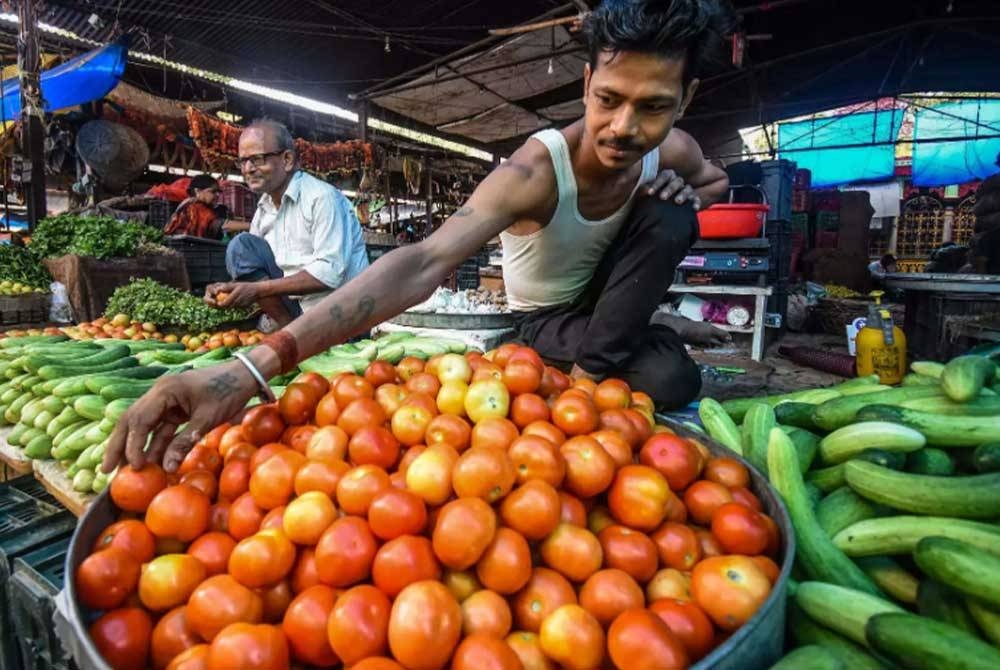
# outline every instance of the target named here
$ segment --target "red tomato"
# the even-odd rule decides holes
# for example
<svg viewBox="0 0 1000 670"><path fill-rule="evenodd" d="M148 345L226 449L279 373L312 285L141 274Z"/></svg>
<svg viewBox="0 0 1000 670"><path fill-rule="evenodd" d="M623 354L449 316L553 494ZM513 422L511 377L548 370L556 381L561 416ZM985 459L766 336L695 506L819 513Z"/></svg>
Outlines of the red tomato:
<svg viewBox="0 0 1000 670"><path fill-rule="evenodd" d="M241 423L243 434L247 441L258 447L271 442L278 442L286 426L277 407L272 404L268 405L258 405L247 411Z"/></svg>
<svg viewBox="0 0 1000 670"><path fill-rule="evenodd" d="M290 578L290 585L293 593L297 594L314 585L321 583L318 574L315 561L315 549L306 547L308 548L301 548Z"/></svg>
<svg viewBox="0 0 1000 670"><path fill-rule="evenodd" d="M175 539L181 542L189 542L205 532L209 526L211 514L211 503L208 497L200 491L185 485L168 486L158 493L149 504L145 517L146 525L156 538Z"/></svg>
<svg viewBox="0 0 1000 670"><path fill-rule="evenodd" d="M505 450L487 447L474 446L461 454L452 471L452 482L455 492L460 498L475 497L481 498L490 504L502 498L512 489L516 478L514 466Z"/></svg>
<svg viewBox="0 0 1000 670"><path fill-rule="evenodd" d="M492 541L486 548L477 564L477 575L483 586L500 594L510 595L522 588L530 580L532 568L531 550L525 538L516 531L502 527L497 529Z"/></svg>
<svg viewBox="0 0 1000 670"><path fill-rule="evenodd" d="M489 417L475 423L472 428L470 436L471 446L494 447L501 449L507 449L518 437L518 430L516 425L508 419L501 417Z"/></svg>
<svg viewBox="0 0 1000 670"><path fill-rule="evenodd" d="M539 387L542 379L542 369L527 360L510 360L503 369L502 380L513 395L535 393Z"/></svg>
<svg viewBox="0 0 1000 670"><path fill-rule="evenodd" d="M373 361L364 372L364 378L372 387L376 389L384 384L395 383L397 377L396 368L389 363L384 361Z"/></svg>
<svg viewBox="0 0 1000 670"><path fill-rule="evenodd" d="M500 516L505 524L529 540L541 540L548 536L560 522L561 503L558 492L551 484L539 479L533 479L527 481L504 498L500 507Z"/></svg>
<svg viewBox="0 0 1000 670"><path fill-rule="evenodd" d="M147 463L140 470L135 470L130 467L122 467L111 481L109 493L114 503L121 509L128 512L143 513L157 493L166 488L168 484L167 475L158 464Z"/></svg>
<svg viewBox="0 0 1000 670"><path fill-rule="evenodd" d="M263 509L270 510L286 505L294 494L294 480L299 469L306 463L306 459L302 454L288 449L280 451L258 465L252 472L249 483L249 490L256 504Z"/></svg>
<svg viewBox="0 0 1000 670"><path fill-rule="evenodd" d="M114 670L131 670L145 667L148 663L150 640L154 628L149 614L139 608L122 608L107 612L90 625L89 632L95 646L106 663Z"/></svg>
<svg viewBox="0 0 1000 670"><path fill-rule="evenodd" d="M221 574L227 571L229 557L236 545L236 541L227 533L219 532L209 532L195 540L188 548L187 553L200 561L205 568L207 576Z"/></svg>
<svg viewBox="0 0 1000 670"><path fill-rule="evenodd" d="M711 527L713 533L726 553L753 556L761 553L766 549L768 542L768 528L759 513L738 503L728 503L719 507L712 516Z"/></svg>
<svg viewBox="0 0 1000 670"><path fill-rule="evenodd" d="M680 641L685 648L690 659L695 662L708 654L713 648L714 635L715 631L712 623L704 612L693 602L670 598L653 601L649 606L649 610L655 614L661 619Z"/></svg>
<svg viewBox="0 0 1000 670"><path fill-rule="evenodd" d="M263 602L258 594L238 582L227 573L210 577L197 586L189 598L186 611L186 617L191 629L206 641L211 642L222 629L233 623L259 623L263 617Z"/></svg>
<svg viewBox="0 0 1000 670"><path fill-rule="evenodd" d="M595 573L588 578L579 591L579 601L581 606L593 615L603 626L607 626L620 614L628 609L645 606L645 598L642 588L629 574L617 569L605 569Z"/></svg>
<svg viewBox="0 0 1000 670"><path fill-rule="evenodd" d="M600 542L590 531L582 527L561 523L541 544L541 555L546 565L556 570L572 581L582 582L602 567L604 555Z"/></svg>
<svg viewBox="0 0 1000 670"><path fill-rule="evenodd" d="M484 634L501 639L509 633L512 623L512 615L510 607L505 599L495 592L487 589L482 589L470 595L461 602L464 635Z"/></svg>
<svg viewBox="0 0 1000 670"><path fill-rule="evenodd" d="M291 570L294 564L296 553L295 547L281 530L263 530L239 542L230 555L228 568L231 575L242 584L251 588L259 588L273 585L282 580Z"/></svg>
<svg viewBox="0 0 1000 670"><path fill-rule="evenodd" d="M317 572L321 581L329 586L340 587L350 586L368 578L377 548L376 540L365 520L359 517L347 516L337 520L325 531L316 546L315 553Z"/></svg>
<svg viewBox="0 0 1000 670"><path fill-rule="evenodd" d="M372 581L377 588L392 599L408 585L423 580L439 580L441 576L441 568L434 554L431 542L427 538L408 535L403 535L387 542L376 552L372 566Z"/></svg>
<svg viewBox="0 0 1000 670"><path fill-rule="evenodd" d="M433 446L439 444L446 444L458 451L464 451L470 445L472 428L466 420L460 417L449 414L440 414L432 419L425 432L424 438L427 446Z"/></svg>
<svg viewBox="0 0 1000 670"><path fill-rule="evenodd" d="M705 480L700 480L693 483L684 493L683 501L691 517L696 523L707 526L711 521L712 517L718 508L725 504L733 501L732 494L729 489L718 483Z"/></svg>
<svg viewBox="0 0 1000 670"><path fill-rule="evenodd" d="M230 505L228 531L231 536L238 541L249 537L258 531L265 515L265 511L258 507L249 492L240 496Z"/></svg>
<svg viewBox="0 0 1000 670"><path fill-rule="evenodd" d="M335 424L350 436L365 426L383 425L387 419L386 413L378 402L368 397L364 397L354 400L343 408Z"/></svg>
<svg viewBox="0 0 1000 670"><path fill-rule="evenodd" d="M522 430L537 421L548 422L551 412L544 398L534 393L524 393L515 397L511 402L510 417L514 424Z"/></svg>
<svg viewBox="0 0 1000 670"><path fill-rule="evenodd" d="M669 503L677 497L671 492L667 479L654 468L643 465L627 465L618 470L608 494L608 506L612 516L621 523L637 530L650 531L656 528L663 520Z"/></svg>
<svg viewBox="0 0 1000 670"><path fill-rule="evenodd" d="M202 643L194 646L182 652L173 659L165 670L206 670L207 664L208 652L210 648L209 644Z"/></svg>
<svg viewBox="0 0 1000 670"><path fill-rule="evenodd" d="M616 467L615 463L601 445L593 438L583 435L578 435L569 439L558 448L566 463L566 472L565 487L572 493L582 498L590 498L604 492L614 480Z"/></svg>
<svg viewBox="0 0 1000 670"><path fill-rule="evenodd" d="M318 394L315 386L303 383L293 383L287 386L278 403L279 410L281 417L287 425L303 425L312 419L317 405L323 394Z"/></svg>
<svg viewBox="0 0 1000 670"><path fill-rule="evenodd" d="M657 615L643 608L626 610L614 620L608 630L608 653L616 667L625 670L685 670L689 664L689 659L686 651L680 640Z"/></svg>
<svg viewBox="0 0 1000 670"><path fill-rule="evenodd" d="M613 525L603 529L597 537L604 553L604 565L609 568L617 568L624 571L638 581L644 583L656 573L658 566L658 555L656 546L646 534L618 525Z"/></svg>
<svg viewBox="0 0 1000 670"><path fill-rule="evenodd" d="M378 589L370 585L360 585L347 590L336 600L327 623L327 638L333 650L347 666L354 668L361 667L357 663L363 659L385 653L388 647L388 631L391 606L389 599Z"/></svg>
<svg viewBox="0 0 1000 670"><path fill-rule="evenodd" d="M379 492L391 487L389 476L385 470L378 466L369 464L356 467L346 472L338 483L337 490L337 501L341 509L347 514L359 516L367 515L371 502Z"/></svg>
<svg viewBox="0 0 1000 670"><path fill-rule="evenodd" d="M314 433L306 447L305 455L308 460L334 464L344 462L347 456L349 437L342 429L334 425L324 425Z"/></svg>
<svg viewBox="0 0 1000 670"><path fill-rule="evenodd" d="M368 522L373 533L382 540L389 540L404 535L418 535L425 529L427 522L427 510L423 499L410 491L388 488L378 492L372 500L368 510Z"/></svg>
<svg viewBox="0 0 1000 670"><path fill-rule="evenodd" d="M142 522L134 519L126 519L112 524L103 531L94 545L92 552L96 552L109 547L116 547L124 550L131 554L133 558L141 564L150 561L155 554L155 539Z"/></svg>
<svg viewBox="0 0 1000 670"><path fill-rule="evenodd" d="M639 453L639 462L654 468L666 477L672 491L682 491L698 478L703 466L700 452L685 438L665 433L660 433L651 436L643 445Z"/></svg>
<svg viewBox="0 0 1000 670"><path fill-rule="evenodd" d="M186 606L180 606L171 610L160 619L153 629L150 641L150 648L152 665L155 670L163 670L177 655L198 644L202 641L200 637L189 625L186 614Z"/></svg>
<svg viewBox="0 0 1000 670"><path fill-rule="evenodd" d="M682 524L666 522L650 536L657 548L661 566L689 572L702 557L701 547L696 533L689 527Z"/></svg>
<svg viewBox="0 0 1000 670"><path fill-rule="evenodd" d="M559 487L564 480L566 472L566 462L557 445L546 438L533 434L526 434L514 440L508 451L508 455L514 466L517 482L522 484L532 479L538 479L544 481L553 487Z"/></svg>
<svg viewBox="0 0 1000 670"><path fill-rule="evenodd" d="M462 498L446 504L440 511L432 533L434 553L445 567L457 570L463 570L477 563L493 539L496 532L497 524L496 514L490 506L480 498Z"/></svg>
<svg viewBox="0 0 1000 670"><path fill-rule="evenodd" d="M92 610L111 610L122 605L136 589L140 576L140 562L126 550L116 547L109 547L92 554L83 561L77 569L75 577L77 593L81 604Z"/></svg>
<svg viewBox="0 0 1000 670"><path fill-rule="evenodd" d="M585 435L597 430L599 425L599 414L591 399L572 394L563 393L555 402L552 408L552 422L569 436Z"/></svg>
<svg viewBox="0 0 1000 670"><path fill-rule="evenodd" d="M297 595L289 605L283 619L282 630L287 638L294 658L302 663L318 667L331 667L337 664L340 660L331 647L327 635L327 624L337 597L333 589L324 585L316 585Z"/></svg>
<svg viewBox="0 0 1000 670"><path fill-rule="evenodd" d="M710 481L717 482L730 489L741 488L748 488L750 484L749 470L737 460L729 457L717 457L707 460L704 471L704 478Z"/></svg>
<svg viewBox="0 0 1000 670"><path fill-rule="evenodd" d="M462 625L462 615L459 603L445 586L436 581L421 581L409 585L398 594L391 608L388 632L389 647L396 660L406 667L415 668L442 668L451 657L461 635Z"/></svg>
<svg viewBox="0 0 1000 670"><path fill-rule="evenodd" d="M734 502L742 504L748 508L758 512L762 512L762 505L760 501L749 489L743 487L731 489L734 501Z"/></svg>
<svg viewBox="0 0 1000 670"><path fill-rule="evenodd" d="M551 613L563 605L577 603L577 596L571 583L560 573L544 567L535 567L528 582L512 599L512 607L516 629L538 633L543 620Z"/></svg>
<svg viewBox="0 0 1000 670"><path fill-rule="evenodd" d="M396 452L398 456L399 442L408 447L424 443L426 432L434 418L434 414L425 407L416 404L410 405L403 404L392 416L390 421L391 429L390 435L396 443ZM355 459L352 451L352 460L358 464L359 460ZM394 461L383 467L390 467ZM380 430L386 430L380 426Z"/></svg>
<svg viewBox="0 0 1000 670"><path fill-rule="evenodd" d="M287 640L279 627L265 624L254 625L242 623L229 625L219 633L211 643L207 659L207 670L230 670L237 668L244 670L287 670L290 666L289 650Z"/></svg>
<svg viewBox="0 0 1000 670"><path fill-rule="evenodd" d="M511 648L503 639L480 633L476 633L468 636L463 639L455 650L451 663L452 670L523 670L523 665L519 658Z"/></svg>

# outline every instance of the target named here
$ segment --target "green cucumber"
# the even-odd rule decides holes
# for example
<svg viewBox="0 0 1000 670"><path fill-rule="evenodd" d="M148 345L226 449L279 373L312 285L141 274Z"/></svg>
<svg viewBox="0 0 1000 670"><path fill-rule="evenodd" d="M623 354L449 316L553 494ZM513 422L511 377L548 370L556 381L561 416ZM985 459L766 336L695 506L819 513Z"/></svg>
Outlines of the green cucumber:
<svg viewBox="0 0 1000 670"><path fill-rule="evenodd" d="M866 626L866 638L871 648L898 666L915 670L993 670L1000 667L1000 650L953 626L929 618L907 613L887 613L873 616Z"/></svg>
<svg viewBox="0 0 1000 670"><path fill-rule="evenodd" d="M16 399L22 392L21 390L11 387L6 389L2 395L0 395L0 404L8 405Z"/></svg>
<svg viewBox="0 0 1000 670"><path fill-rule="evenodd" d="M942 395L933 397L920 398L903 401L896 405L902 408L909 409L940 415L971 416L995 416L1000 415L1000 398L980 396L966 403L960 403L953 401Z"/></svg>
<svg viewBox="0 0 1000 670"><path fill-rule="evenodd" d="M997 609L991 608L974 598L967 598L965 603L969 613L980 629L985 637L996 646L1000 646L1000 613Z"/></svg>
<svg viewBox="0 0 1000 670"><path fill-rule="evenodd" d="M81 416L87 419L96 421L102 418L109 403L99 396L95 395L88 395L77 399L74 403L74 410Z"/></svg>
<svg viewBox="0 0 1000 670"><path fill-rule="evenodd" d="M698 413L702 423L710 436L724 446L743 456L742 437L739 428L719 403L712 398L703 398L699 404Z"/></svg>
<svg viewBox="0 0 1000 670"><path fill-rule="evenodd" d="M910 368L914 373L938 379L940 378L946 365L933 361L915 361L911 363Z"/></svg>
<svg viewBox="0 0 1000 670"><path fill-rule="evenodd" d="M800 583L795 596L795 602L803 611L820 624L833 630L860 644L867 644L865 637L865 627L869 619L875 615L890 612L904 612L902 608L887 600L869 593L829 583L812 581Z"/></svg>
<svg viewBox="0 0 1000 670"><path fill-rule="evenodd" d="M102 417L99 423L100 430L108 435L112 432L117 424L106 417Z"/></svg>
<svg viewBox="0 0 1000 670"><path fill-rule="evenodd" d="M105 490L114 474L113 472L107 474L101 471L96 471L92 489L92 493L99 494Z"/></svg>
<svg viewBox="0 0 1000 670"><path fill-rule="evenodd" d="M103 423L108 420L102 418L102 419L95 424L84 434L83 439L89 444L99 443L105 440L110 435L110 431L104 431L105 424Z"/></svg>
<svg viewBox="0 0 1000 670"><path fill-rule="evenodd" d="M742 452L753 466L763 473L767 473L767 448L770 432L776 425L776 410L763 402L755 405L749 410L744 418L741 430L741 438Z"/></svg>
<svg viewBox="0 0 1000 670"><path fill-rule="evenodd" d="M54 422L55 416L47 410L44 410L37 415L32 423L32 426L47 432L48 425Z"/></svg>
<svg viewBox="0 0 1000 670"><path fill-rule="evenodd" d="M817 645L805 645L792 650L770 668L770 670L850 670L836 653L824 647Z"/></svg>
<svg viewBox="0 0 1000 670"><path fill-rule="evenodd" d="M917 610L920 615L950 624L976 636L977 632L976 624L964 604L963 599L955 590L931 579L925 579L920 583L918 591Z"/></svg>
<svg viewBox="0 0 1000 670"><path fill-rule="evenodd" d="M16 423L7 435L6 440L9 445L16 447L22 446L22 437L28 430L34 427L20 423Z"/></svg>
<svg viewBox="0 0 1000 670"><path fill-rule="evenodd" d="M78 457L78 461L82 467L96 470L100 465L104 456L106 446L106 442L102 442L98 444L92 445L84 450Z"/></svg>
<svg viewBox="0 0 1000 670"><path fill-rule="evenodd" d="M118 399L107 404L103 417L111 421L115 422L119 421L121 417L127 410L130 406L136 402L136 399Z"/></svg>
<svg viewBox="0 0 1000 670"><path fill-rule="evenodd" d="M51 396L45 396L42 400L43 409L56 415L62 412L66 406L65 402L59 398Z"/></svg>
<svg viewBox="0 0 1000 670"><path fill-rule="evenodd" d="M151 388L155 382L153 379L148 381L130 381L112 384L103 387L100 391L100 396L104 399L108 401L124 398L139 398Z"/></svg>
<svg viewBox="0 0 1000 670"><path fill-rule="evenodd" d="M813 432L801 428L781 426L782 430L790 437L797 451L801 472L808 472L814 461L821 438Z"/></svg>
<svg viewBox="0 0 1000 670"><path fill-rule="evenodd" d="M896 561L886 556L868 556L855 559L860 568L887 594L897 601L911 606L917 602L919 586L919 581Z"/></svg>
<svg viewBox="0 0 1000 670"><path fill-rule="evenodd" d="M983 473L989 473L1000 472L1000 441L983 444L976 448L972 456L973 465L978 472Z"/></svg>
<svg viewBox="0 0 1000 670"><path fill-rule="evenodd" d="M773 410L776 421L782 424L793 426L810 430L815 430L816 426L812 419L812 415L815 408L813 404L791 401L787 401L778 404L774 406ZM744 418L744 425L747 419Z"/></svg>
<svg viewBox="0 0 1000 670"><path fill-rule="evenodd" d="M37 373L45 366L58 366L66 364L77 366L94 366L107 364L125 357L130 353L128 347L121 345L98 350L90 355L80 356L63 355L57 356L49 356L38 354L27 355L25 366L29 371Z"/></svg>
<svg viewBox="0 0 1000 670"><path fill-rule="evenodd" d="M744 398L727 400L721 403L722 407L733 420L741 422L752 405L763 402L775 407L778 403L789 401L804 402L816 405L831 399L840 397L841 393L838 389L851 385L850 388L857 388L866 384L851 380L840 385L824 389L810 389L777 395L753 398Z"/></svg>
<svg viewBox="0 0 1000 670"><path fill-rule="evenodd" d="M794 447L788 437L779 429L773 429L770 434L767 458L770 480L785 502L796 534L798 547L796 560L810 579L816 579L854 588L873 594L881 593L873 582L833 543L820 526L807 498L805 483L802 477Z"/></svg>
<svg viewBox="0 0 1000 670"><path fill-rule="evenodd" d="M88 366L75 366L67 364L57 365L48 365L39 369L38 374L41 378L49 380L89 374L100 373L129 368L138 366L138 360L130 356L104 364Z"/></svg>
<svg viewBox="0 0 1000 670"><path fill-rule="evenodd" d="M921 570L930 577L966 595L976 598L993 607L1000 607L1000 557L971 544L946 537L926 537L919 542L914 552L914 560Z"/></svg>
<svg viewBox="0 0 1000 670"><path fill-rule="evenodd" d="M1000 473L960 476L941 477L893 471L870 463L855 460L847 463L845 473L848 485L858 493L868 499L902 511L920 514L974 519L1000 517Z"/></svg>
<svg viewBox="0 0 1000 670"><path fill-rule="evenodd" d="M55 437L53 437L53 446L57 448L61 446L63 442L81 428L92 423L89 421L80 417L80 419L68 424L57 433Z"/></svg>
<svg viewBox="0 0 1000 670"><path fill-rule="evenodd" d="M996 364L988 358L974 355L958 356L950 361L945 365L941 375L941 388L948 397L957 402L968 402L977 396L986 384L994 379L997 369Z"/></svg>
<svg viewBox="0 0 1000 670"><path fill-rule="evenodd" d="M819 446L821 458L825 464L832 465L844 462L866 450L876 448L888 451L905 452L914 451L925 446L926 438L918 431L890 422L866 421L846 426L836 430L822 439Z"/></svg>
<svg viewBox="0 0 1000 670"><path fill-rule="evenodd" d="M396 343L384 346L380 346L376 358L380 360L388 362L394 365L398 364L406 355L406 351L405 344L401 343Z"/></svg>
<svg viewBox="0 0 1000 670"><path fill-rule="evenodd" d="M34 399L24 405L21 411L19 420L23 423L33 425L35 419L44 409L42 405L42 399Z"/></svg>
<svg viewBox="0 0 1000 670"><path fill-rule="evenodd" d="M937 476L949 476L955 474L955 465L951 457L943 450L931 447L927 447L907 454L906 468L910 473Z"/></svg>
<svg viewBox="0 0 1000 670"><path fill-rule="evenodd" d="M900 385L904 387L919 386L931 386L940 387L940 379L935 377L916 373L908 373L903 378Z"/></svg>
<svg viewBox="0 0 1000 670"><path fill-rule="evenodd" d="M814 485L805 481L804 486L806 495L810 508L815 511L818 505L824 496L824 492Z"/></svg>
<svg viewBox="0 0 1000 670"><path fill-rule="evenodd" d="M4 349L42 343L51 344L68 341L70 339L67 335L32 335L0 339L0 349Z"/></svg>
<svg viewBox="0 0 1000 670"><path fill-rule="evenodd" d="M80 419L80 417L73 408L72 403L65 406L63 410L57 415L56 420L66 425Z"/></svg>
<svg viewBox="0 0 1000 670"><path fill-rule="evenodd" d="M12 424L20 421L22 409L30 402L34 400L34 398L31 393L24 392L14 402L10 404L4 414L7 421Z"/></svg>
<svg viewBox="0 0 1000 670"><path fill-rule="evenodd" d="M76 431L66 438L59 447L60 451L66 454L66 457L76 456L85 449L89 445L103 440L104 438L96 440L88 436L91 430L95 428L98 422L90 422L82 426Z"/></svg>
<svg viewBox="0 0 1000 670"><path fill-rule="evenodd" d="M957 539L989 551L1000 553L1000 526L992 524L945 517L915 516L905 515L864 520L851 525L834 535L833 543L850 557L907 554L913 552L919 542L925 538L939 536Z"/></svg>
<svg viewBox="0 0 1000 670"><path fill-rule="evenodd" d="M906 462L906 454L893 452L880 449L866 449L855 456L854 460L862 461L871 463L894 470L902 470Z"/></svg>
<svg viewBox="0 0 1000 670"><path fill-rule="evenodd" d="M72 487L75 492L88 493L92 490L95 474L92 470L80 469L72 479Z"/></svg>
<svg viewBox="0 0 1000 670"><path fill-rule="evenodd" d="M32 459L43 459L50 457L52 446L52 440L48 435L41 433L26 443L23 449L25 456Z"/></svg>
<svg viewBox="0 0 1000 670"><path fill-rule="evenodd" d="M835 490L821 500L816 509L816 520L825 533L831 538L840 531L856 522L878 516L878 509L877 505L860 496L850 488L845 486Z"/></svg>
<svg viewBox="0 0 1000 670"><path fill-rule="evenodd" d="M885 670L886 666L873 657L864 647L829 629L813 621L796 607L789 611L787 618L792 637L798 645L814 644L822 646L838 656L850 670ZM794 605L794 601L790 601L789 605Z"/></svg>
<svg viewBox="0 0 1000 670"><path fill-rule="evenodd" d="M874 405L865 408L858 413L858 419L866 421L888 421L901 424L917 430L924 435L928 445L942 447L976 447L984 443L1000 441L1000 423L995 416L941 416L930 413L884 405Z"/></svg>
<svg viewBox="0 0 1000 670"><path fill-rule="evenodd" d="M926 397L941 396L941 390L931 387L905 387L831 399L815 407L812 418L816 426L827 431L834 431L855 422L858 412L867 406L875 404L893 405L903 401Z"/></svg>
<svg viewBox="0 0 1000 670"><path fill-rule="evenodd" d="M845 464L840 464L834 466L813 470L807 473L805 477L805 481L814 485L825 493L829 493L841 487L846 485Z"/></svg>

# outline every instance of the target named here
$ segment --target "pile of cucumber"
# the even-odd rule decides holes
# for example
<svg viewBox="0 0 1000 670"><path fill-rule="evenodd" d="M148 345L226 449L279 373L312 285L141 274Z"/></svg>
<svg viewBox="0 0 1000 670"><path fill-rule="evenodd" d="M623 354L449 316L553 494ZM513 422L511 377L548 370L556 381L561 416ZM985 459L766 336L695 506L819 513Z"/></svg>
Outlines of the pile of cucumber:
<svg viewBox="0 0 1000 670"><path fill-rule="evenodd" d="M944 364L916 361L900 387L881 386L875 377L854 379L834 387L756 399L701 402L700 417L708 434L745 457L767 476L788 507L798 545L788 618L793 650L775 668L910 668L931 670L1000 668L1000 395L1000 373L993 359L967 354Z"/></svg>
<svg viewBox="0 0 1000 670"><path fill-rule="evenodd" d="M74 341L62 336L36 336L0 339L0 426L13 426L5 438L9 445L21 448L25 456L32 459L55 459L65 464L77 492L100 492L107 484L109 476L96 471L103 457L105 443L121 415L163 375L219 363L231 357L228 349L222 348L196 355L188 355L183 345L150 340L137 341L107 340Z"/></svg>
<svg viewBox="0 0 1000 670"><path fill-rule="evenodd" d="M387 334L375 340L367 339L334 347L299 364L299 369L304 372L316 372L328 378L344 372L362 374L371 363L376 360L386 361L394 365L399 363L403 358L412 357L426 360L432 356L448 353L465 353L468 348L464 342L453 339L416 336L408 332L400 331Z"/></svg>

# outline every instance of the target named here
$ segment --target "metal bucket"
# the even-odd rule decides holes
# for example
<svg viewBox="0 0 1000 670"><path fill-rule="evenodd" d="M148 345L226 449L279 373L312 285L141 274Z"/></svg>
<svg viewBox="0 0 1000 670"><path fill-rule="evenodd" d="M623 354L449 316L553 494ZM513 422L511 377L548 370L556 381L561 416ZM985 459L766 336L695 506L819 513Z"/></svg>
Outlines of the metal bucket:
<svg viewBox="0 0 1000 670"><path fill-rule="evenodd" d="M657 416L658 422L669 427L679 435L700 442L714 455L732 457L740 461L751 472L751 489L780 528L783 542L780 564L780 576L767 599L755 616L712 652L688 670L766 670L783 656L787 586L795 551L795 540L789 517L783 502L764 477L747 462L722 445L699 433L695 432L664 416ZM98 652L89 635L88 626L95 617L79 606L73 577L77 567L87 556L101 532L116 519L117 512L106 490L93 501L74 532L66 560L66 582L59 609L55 615L57 631L67 653L71 654L81 670L110 670Z"/></svg>

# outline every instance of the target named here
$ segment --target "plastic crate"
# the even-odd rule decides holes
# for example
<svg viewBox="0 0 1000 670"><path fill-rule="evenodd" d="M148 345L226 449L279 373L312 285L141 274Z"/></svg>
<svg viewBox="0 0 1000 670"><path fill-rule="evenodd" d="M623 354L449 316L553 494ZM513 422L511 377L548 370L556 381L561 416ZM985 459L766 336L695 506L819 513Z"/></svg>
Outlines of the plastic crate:
<svg viewBox="0 0 1000 670"><path fill-rule="evenodd" d="M769 243L769 258L768 283L783 282L788 280L790 275L792 250L791 237L791 227L789 221L768 221L765 230Z"/></svg>
<svg viewBox="0 0 1000 670"><path fill-rule="evenodd" d="M201 288L211 283L232 281L226 269L226 242L185 235L167 236L164 240L164 245L176 251L183 257L192 289Z"/></svg>
<svg viewBox="0 0 1000 670"><path fill-rule="evenodd" d="M231 217L240 218L247 220L252 219L257 207L257 197L245 186L237 182L230 182L226 181L220 186L218 203L227 207Z"/></svg>
<svg viewBox="0 0 1000 670"><path fill-rule="evenodd" d="M159 230L163 230L169 222L172 215L175 210L175 204L165 199L161 199L157 198L150 201L147 218L147 224Z"/></svg>
<svg viewBox="0 0 1000 670"><path fill-rule="evenodd" d="M15 560L13 575L11 579L9 605L21 656L22 667L26 670L43 670L75 667L56 634L53 626L54 598L63 587L66 559L71 538L67 537L30 552Z"/></svg>
<svg viewBox="0 0 1000 670"><path fill-rule="evenodd" d="M366 247L369 263L373 263L379 258L389 252L397 248L395 245L386 245L366 243Z"/></svg>
<svg viewBox="0 0 1000 670"><path fill-rule="evenodd" d="M37 483L31 476L24 476L0 485L0 670L18 670L22 667L20 649L15 631L15 618L12 612L11 577L14 563L17 559L29 556L37 556L37 552L60 542L68 542L76 525L76 517L44 499L29 494Z"/></svg>
<svg viewBox="0 0 1000 670"><path fill-rule="evenodd" d="M776 220L787 221L791 219L792 209L792 198L795 176L796 164L786 159L761 161L762 177L761 187L766 195L768 204L770 208L767 214L767 221Z"/></svg>

